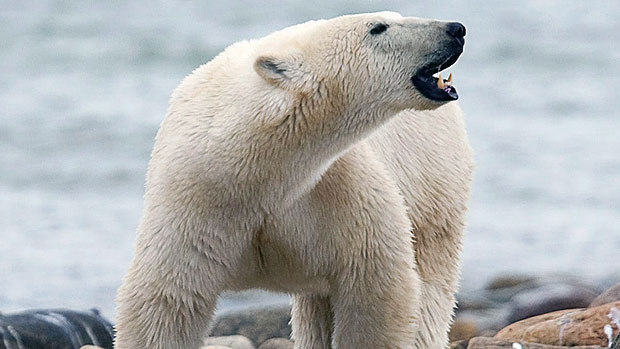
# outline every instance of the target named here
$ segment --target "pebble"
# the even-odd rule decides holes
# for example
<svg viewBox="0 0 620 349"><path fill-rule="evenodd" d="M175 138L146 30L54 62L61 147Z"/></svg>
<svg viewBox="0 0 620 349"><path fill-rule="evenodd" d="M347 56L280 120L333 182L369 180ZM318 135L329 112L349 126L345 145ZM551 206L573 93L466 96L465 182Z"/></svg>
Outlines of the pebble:
<svg viewBox="0 0 620 349"><path fill-rule="evenodd" d="M213 346L219 346L226 347L234 349L255 349L255 347L251 341L248 338L241 335L233 335L229 336L208 337L205 341L205 345L208 347Z"/></svg>
<svg viewBox="0 0 620 349"><path fill-rule="evenodd" d="M295 344L291 341L287 339L283 338L273 338L264 342L258 349L293 349Z"/></svg>

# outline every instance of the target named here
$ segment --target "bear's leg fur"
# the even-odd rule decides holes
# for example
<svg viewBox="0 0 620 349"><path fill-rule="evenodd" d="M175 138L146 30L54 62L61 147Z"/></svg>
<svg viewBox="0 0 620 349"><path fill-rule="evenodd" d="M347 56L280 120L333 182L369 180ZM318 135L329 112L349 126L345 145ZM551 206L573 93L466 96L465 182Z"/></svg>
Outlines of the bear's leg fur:
<svg viewBox="0 0 620 349"><path fill-rule="evenodd" d="M315 210L312 214L322 222L324 230L317 239L323 246L315 253L330 257L330 298L334 314L333 345L337 348L370 348L381 349L414 348L414 337L418 329L419 311L420 280L417 270L410 223L402 197L392 179L364 144L360 144L333 163L310 194ZM301 314L296 314L300 322L312 321ZM301 329L312 325L297 324Z"/></svg>
<svg viewBox="0 0 620 349"><path fill-rule="evenodd" d="M390 170L399 185L409 207L409 217L414 228L416 261L422 283L421 296L420 330L416 338L417 347L439 349L448 347L448 334L459 284L460 254L462 244L466 212L473 171L473 154L467 140L462 113L456 102L448 104L434 111L418 112L410 110L403 112L368 140L378 156Z"/></svg>
<svg viewBox="0 0 620 349"><path fill-rule="evenodd" d="M196 349L201 347L209 329L209 324L215 309L217 298L222 291L230 288L238 273L240 263L246 247L244 239L234 239L233 234L225 234L226 230L213 228L217 219L208 220L196 215L194 220L188 218L193 216L189 213L181 225L176 222L150 219L151 212L147 212L143 219L138 237L135 256L117 296L118 309L115 344L115 349ZM202 233L191 237L186 231ZM154 217L171 217L160 213Z"/></svg>
<svg viewBox="0 0 620 349"><path fill-rule="evenodd" d="M334 343L336 348L344 348L411 349L415 348L414 341L418 325L418 298L416 294L419 290L418 276L414 269L404 269L400 271L382 269L369 270L365 267L352 266L353 270L345 277L351 280L341 284L334 301Z"/></svg>
<svg viewBox="0 0 620 349"><path fill-rule="evenodd" d="M216 292L211 294L185 288L175 284L173 280L161 285L142 281L149 278L141 271L145 268L132 268L128 274L125 282L119 290L118 297L118 321L116 326L115 349L147 349L200 348L216 305L217 297ZM180 271L171 268L164 272L172 277Z"/></svg>
<svg viewBox="0 0 620 349"><path fill-rule="evenodd" d="M449 343L448 336L454 313L454 308L456 304L455 294L458 290L460 270L459 260L463 227L459 225L453 225L446 227L428 225L416 231L417 242L416 247L416 255L422 281L421 300L421 326L416 341L418 348L447 348Z"/></svg>
<svg viewBox="0 0 620 349"><path fill-rule="evenodd" d="M316 295L294 295L293 302L292 318L291 322L293 331L291 336L294 340L296 348L313 349L327 349L331 348L333 325L333 314L330 302L328 297Z"/></svg>

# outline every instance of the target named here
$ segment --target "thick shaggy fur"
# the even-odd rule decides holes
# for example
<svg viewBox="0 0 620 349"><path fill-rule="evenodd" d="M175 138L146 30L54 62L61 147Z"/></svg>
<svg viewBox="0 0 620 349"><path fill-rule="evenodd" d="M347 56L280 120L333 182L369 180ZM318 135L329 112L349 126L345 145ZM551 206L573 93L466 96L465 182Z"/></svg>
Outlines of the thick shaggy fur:
<svg viewBox="0 0 620 349"><path fill-rule="evenodd" d="M261 288L294 294L293 328L296 348L445 348L458 280L459 249L471 174L471 156L458 106L426 100L409 82L412 73L441 57L452 42L443 22L402 17L392 12L340 17L291 27L258 40L235 44L187 77L173 94L169 111L158 133L149 168L144 210L132 264L118 295L117 348L198 348L207 330L219 294L225 290ZM386 23L390 29L378 35L368 34L376 23Z"/></svg>

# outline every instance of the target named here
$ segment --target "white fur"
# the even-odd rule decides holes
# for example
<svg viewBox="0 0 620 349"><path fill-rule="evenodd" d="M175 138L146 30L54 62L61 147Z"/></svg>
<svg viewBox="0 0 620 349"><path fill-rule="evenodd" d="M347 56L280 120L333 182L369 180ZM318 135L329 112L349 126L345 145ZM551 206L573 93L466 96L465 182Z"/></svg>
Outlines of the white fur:
<svg viewBox="0 0 620 349"><path fill-rule="evenodd" d="M284 29L259 40L237 43L191 74L175 89L167 116L158 133L148 172L143 217L140 224L135 256L119 293L116 348L198 348L207 330L219 294L225 290L262 288L294 294L293 328L296 348L445 348L458 280L460 239L471 174L471 155L458 107L453 102L430 112L443 104L425 99L410 83L411 74L421 68L447 39L443 22L401 17L393 13L375 13L311 22ZM367 33L378 21L389 25L388 31L376 36Z"/></svg>

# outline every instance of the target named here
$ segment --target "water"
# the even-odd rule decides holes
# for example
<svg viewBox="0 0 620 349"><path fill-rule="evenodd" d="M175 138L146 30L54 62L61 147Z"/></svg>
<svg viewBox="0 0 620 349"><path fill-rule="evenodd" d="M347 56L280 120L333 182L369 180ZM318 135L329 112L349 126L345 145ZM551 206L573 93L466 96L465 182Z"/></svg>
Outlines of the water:
<svg viewBox="0 0 620 349"><path fill-rule="evenodd" d="M0 296L1 312L40 307L100 308L109 317L114 315L113 298L128 265L142 205L143 180L154 135L165 113L169 94L185 75L233 42L262 35L305 20L349 13L390 9L409 15L461 20L468 26L466 53L452 70L460 94L478 164L470 212L463 267L464 288L478 288L493 275L510 270L533 273L567 271L589 278L602 278L617 269L620 246L620 128L619 67L620 2L614 1L469 1L413 2L409 1L337 2L322 0L303 2L191 2L115 1L86 3L77 1L0 1ZM223 297L221 311L253 304L279 302L287 298L263 293L243 293Z"/></svg>

